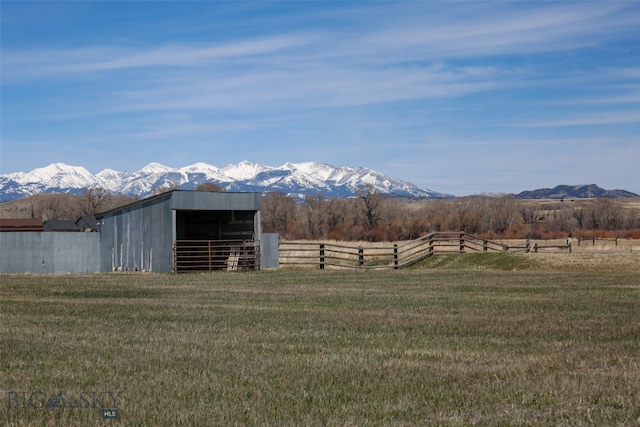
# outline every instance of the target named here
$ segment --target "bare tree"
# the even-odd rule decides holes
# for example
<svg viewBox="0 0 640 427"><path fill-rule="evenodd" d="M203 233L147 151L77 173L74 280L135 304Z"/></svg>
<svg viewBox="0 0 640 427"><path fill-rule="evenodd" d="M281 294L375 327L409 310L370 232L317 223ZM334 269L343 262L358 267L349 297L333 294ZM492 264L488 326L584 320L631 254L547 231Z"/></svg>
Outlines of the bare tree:
<svg viewBox="0 0 640 427"><path fill-rule="evenodd" d="M106 204L108 200L111 195L108 191L101 187L93 187L84 191L83 195L87 203L88 207L86 214L92 215L96 215Z"/></svg>
<svg viewBox="0 0 640 427"><path fill-rule="evenodd" d="M380 209L381 199L380 195L373 185L369 184L359 190L357 194L360 200L362 200L362 212L365 217L365 225L371 228L375 227L380 220Z"/></svg>
<svg viewBox="0 0 640 427"><path fill-rule="evenodd" d="M205 182L195 187L196 192L197 191L208 192L227 192L226 188L222 186L215 183L209 182Z"/></svg>
<svg viewBox="0 0 640 427"><path fill-rule="evenodd" d="M324 207L325 203L323 196L320 194L314 196L307 195L299 209L301 209L306 219L306 237L313 238L325 237L327 233L327 225L325 211Z"/></svg>
<svg viewBox="0 0 640 427"><path fill-rule="evenodd" d="M604 228L608 230L618 230L623 228L624 221L624 217L622 209L620 205L617 201L610 199L598 199L595 204L596 204L595 208L603 211Z"/></svg>
<svg viewBox="0 0 640 427"><path fill-rule="evenodd" d="M107 204L104 206L103 211L118 208L127 205L141 199L137 196L127 195L118 194L120 195L112 195L108 200Z"/></svg>
<svg viewBox="0 0 640 427"><path fill-rule="evenodd" d="M168 181L168 182L161 186L157 187L152 191L152 195L157 195L171 191L179 189L180 185L178 182L176 182Z"/></svg>
<svg viewBox="0 0 640 427"><path fill-rule="evenodd" d="M293 227L295 220L297 209L296 203L293 197L277 192L270 192L262 197L261 209L263 228L265 232L275 232L285 236L290 236L294 232Z"/></svg>
<svg viewBox="0 0 640 427"><path fill-rule="evenodd" d="M41 216L44 221L51 220L59 220L66 219L62 217L61 210L62 205L60 197L54 197L57 195L47 195L41 202L40 208Z"/></svg>
<svg viewBox="0 0 640 427"><path fill-rule="evenodd" d="M576 206L578 207L574 207L571 213L572 218L576 220L578 227L578 228L582 229L585 227L586 219L587 214L584 206Z"/></svg>
<svg viewBox="0 0 640 427"><path fill-rule="evenodd" d="M38 200L39 202L39 197L38 193L28 197L30 208L31 218L34 219L39 217L40 216L37 212L39 211L39 206Z"/></svg>
<svg viewBox="0 0 640 427"><path fill-rule="evenodd" d="M425 232L430 230L438 232L446 230L449 219L450 202L443 200L432 200L423 208L417 214L424 218L424 221L414 221L414 225L412 227L412 234L418 235L423 231Z"/></svg>
<svg viewBox="0 0 640 427"><path fill-rule="evenodd" d="M488 199L489 216L491 220L490 226L487 231L493 231L502 234L512 226L515 209L515 200L514 196L508 195L503 195L499 197L493 197Z"/></svg>
<svg viewBox="0 0 640 427"><path fill-rule="evenodd" d="M640 219L636 210L632 209L633 210L630 210L627 216L626 223L626 227L627 229L631 229L640 227Z"/></svg>
<svg viewBox="0 0 640 427"><path fill-rule="evenodd" d="M518 210L525 224L535 224L537 217L537 211L536 207L522 202L519 206Z"/></svg>
<svg viewBox="0 0 640 427"><path fill-rule="evenodd" d="M348 234L347 232L357 221L353 200L333 198L325 201L324 207L327 226L327 233L329 238L338 239L343 239Z"/></svg>
<svg viewBox="0 0 640 427"><path fill-rule="evenodd" d="M476 197L470 197L457 200L453 204L453 208L454 212L448 216L448 222L449 230L462 231L469 233L475 233L480 231L482 219L482 198Z"/></svg>

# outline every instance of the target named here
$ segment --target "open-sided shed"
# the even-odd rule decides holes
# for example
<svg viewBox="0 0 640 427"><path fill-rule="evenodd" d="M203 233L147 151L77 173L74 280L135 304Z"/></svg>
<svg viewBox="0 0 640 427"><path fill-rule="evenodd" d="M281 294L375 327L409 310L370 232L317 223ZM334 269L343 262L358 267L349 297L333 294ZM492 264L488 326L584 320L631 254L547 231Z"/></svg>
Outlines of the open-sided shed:
<svg viewBox="0 0 640 427"><path fill-rule="evenodd" d="M261 234L260 223L260 193L205 192L173 190L97 215L97 226L100 233L100 262L102 271L142 271L171 272L229 269L259 269L259 250Z"/></svg>

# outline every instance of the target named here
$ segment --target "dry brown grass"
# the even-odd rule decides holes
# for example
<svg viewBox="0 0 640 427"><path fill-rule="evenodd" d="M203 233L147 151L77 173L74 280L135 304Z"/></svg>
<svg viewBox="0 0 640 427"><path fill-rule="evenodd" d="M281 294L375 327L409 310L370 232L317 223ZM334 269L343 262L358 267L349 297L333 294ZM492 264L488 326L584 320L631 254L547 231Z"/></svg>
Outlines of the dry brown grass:
<svg viewBox="0 0 640 427"><path fill-rule="evenodd" d="M543 266L550 269L554 269L566 271L605 272L633 272L640 273L640 250L633 253L590 252L586 251L577 253L541 253L533 255Z"/></svg>
<svg viewBox="0 0 640 427"><path fill-rule="evenodd" d="M571 248L572 252L624 252L628 253L633 252L640 252L640 240L634 239L600 238L586 239L571 238ZM562 246L567 244L567 239L530 239L531 244L536 244L540 250L546 250L558 249L557 246ZM496 240L502 243L512 246L524 245L527 239L506 239L504 240Z"/></svg>

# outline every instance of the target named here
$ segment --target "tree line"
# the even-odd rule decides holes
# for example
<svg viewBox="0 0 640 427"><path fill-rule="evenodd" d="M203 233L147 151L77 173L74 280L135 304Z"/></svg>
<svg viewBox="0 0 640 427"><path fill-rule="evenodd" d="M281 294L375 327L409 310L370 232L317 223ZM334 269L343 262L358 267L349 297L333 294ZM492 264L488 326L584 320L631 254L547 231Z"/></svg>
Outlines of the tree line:
<svg viewBox="0 0 640 427"><path fill-rule="evenodd" d="M87 215L93 215L126 205L139 199L135 197L113 194L101 188L92 188L84 191L81 195L63 194L36 194L14 201L4 203L2 207L2 216L8 218L39 218L44 221L51 220L74 220Z"/></svg>
<svg viewBox="0 0 640 427"><path fill-rule="evenodd" d="M526 238L601 237L610 236L640 238L640 209L615 199L587 199L548 201L519 200L512 195L482 195L450 199L418 199L387 197L369 186L360 190L355 198L325 198L321 195L308 195L301 201L292 196L277 192L265 193L262 198L261 217L263 232L275 232L287 239L311 239L389 241L413 239L434 231L461 231L489 238ZM18 203L11 202L11 207L2 209L4 217L41 218L45 220L75 220L85 215L95 215L137 201L136 197L115 195L101 188L90 188L80 195L58 194L41 194L28 197ZM225 191L222 187L212 184L203 184L195 189L201 191ZM156 192L172 190L168 187Z"/></svg>
<svg viewBox="0 0 640 427"><path fill-rule="evenodd" d="M63 193L45 193L32 195L16 201L3 203L2 216L17 218L39 218L44 221L51 220L76 220L82 216L99 214L134 202L140 199L139 197L112 193L102 187L93 187L85 190L79 195ZM224 191L224 188L212 183L205 183L198 186L195 190L214 192ZM164 186L156 188L153 192L153 196L179 188L178 184L170 183Z"/></svg>
<svg viewBox="0 0 640 427"><path fill-rule="evenodd" d="M451 199L417 200L385 197L369 188L361 191L357 198L343 199L326 199L321 196L306 196L302 202L297 202L294 197L278 193L269 193L263 196L261 211L263 232L275 232L288 239L315 239L389 241L413 239L434 231L460 231L492 238L549 238L609 236L640 238L640 212L615 199L599 199L543 202L517 199L512 195L482 195Z"/></svg>

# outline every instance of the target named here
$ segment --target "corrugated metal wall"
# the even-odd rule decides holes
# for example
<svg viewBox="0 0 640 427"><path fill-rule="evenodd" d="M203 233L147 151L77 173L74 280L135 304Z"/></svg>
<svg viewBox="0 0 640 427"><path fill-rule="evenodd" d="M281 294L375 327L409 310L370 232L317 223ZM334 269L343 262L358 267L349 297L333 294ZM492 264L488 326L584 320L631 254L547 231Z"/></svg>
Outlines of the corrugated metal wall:
<svg viewBox="0 0 640 427"><path fill-rule="evenodd" d="M275 233L263 233L262 235L260 252L261 258L261 263L260 265L261 269L275 269L279 268L279 234Z"/></svg>
<svg viewBox="0 0 640 427"><path fill-rule="evenodd" d="M94 273L100 271L100 237L98 233L62 232L5 232L0 234L0 273Z"/></svg>
<svg viewBox="0 0 640 427"><path fill-rule="evenodd" d="M174 241L172 212L170 208L170 192L164 197L159 197L110 213L98 218L98 226L100 237L100 259L101 271L148 271L167 272L173 269L173 253L172 246Z"/></svg>

